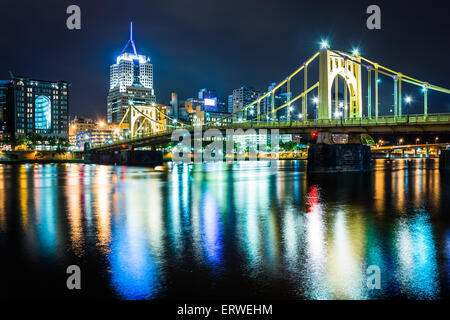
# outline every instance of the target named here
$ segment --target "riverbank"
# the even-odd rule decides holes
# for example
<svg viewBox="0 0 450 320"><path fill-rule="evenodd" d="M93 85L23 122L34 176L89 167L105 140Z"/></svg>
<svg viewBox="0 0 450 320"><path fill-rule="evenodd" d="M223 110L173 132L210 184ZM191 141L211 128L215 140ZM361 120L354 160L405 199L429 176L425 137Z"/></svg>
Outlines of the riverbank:
<svg viewBox="0 0 450 320"><path fill-rule="evenodd" d="M56 164L63 163L84 163L84 159L55 159L51 160L37 159L30 159L26 160L0 160L0 164L41 164L58 163Z"/></svg>

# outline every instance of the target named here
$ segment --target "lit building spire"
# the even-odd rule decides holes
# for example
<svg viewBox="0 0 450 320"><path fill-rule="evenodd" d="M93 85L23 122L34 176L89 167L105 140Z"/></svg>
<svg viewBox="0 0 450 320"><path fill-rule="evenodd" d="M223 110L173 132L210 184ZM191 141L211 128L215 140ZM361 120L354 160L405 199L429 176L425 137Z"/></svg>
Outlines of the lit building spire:
<svg viewBox="0 0 450 320"><path fill-rule="evenodd" d="M132 21L130 21L130 38L127 43L122 52L122 53L126 52L127 49L130 44L131 44L133 51L134 54L137 55L137 52L134 41L133 40L133 28Z"/></svg>

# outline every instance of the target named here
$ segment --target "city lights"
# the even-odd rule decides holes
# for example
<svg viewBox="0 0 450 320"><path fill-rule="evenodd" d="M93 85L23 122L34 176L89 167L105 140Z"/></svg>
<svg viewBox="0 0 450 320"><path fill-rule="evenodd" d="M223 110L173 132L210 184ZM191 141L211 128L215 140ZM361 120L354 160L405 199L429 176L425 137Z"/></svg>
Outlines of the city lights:
<svg viewBox="0 0 450 320"><path fill-rule="evenodd" d="M295 301L437 300L449 298L450 222L445 219L450 203L450 92L446 78L447 45L429 46L446 40L446 21L438 25L440 15L425 20L429 10L422 10L420 19L412 19L397 2L383 8L383 32L370 30L377 16L367 11L369 4L297 2L269 5L204 1L165 3L142 1L137 4L113 0L101 6L91 1L82 4L82 30L66 30L64 4L54 10L44 2L9 18L19 5L8 6L2 22L4 30L2 57L4 80L0 80L0 248L4 278L0 297L22 301L23 308L29 308L28 298L82 300L149 300L152 305L160 304L156 318L263 318L262 310L274 318L298 318L307 314L295 305ZM8 72L35 74L41 81L12 75L7 79ZM137 18L135 45L129 17ZM414 22L421 34L402 28ZM81 270L79 276L69 270L75 267ZM276 306L287 299L290 305Z"/></svg>

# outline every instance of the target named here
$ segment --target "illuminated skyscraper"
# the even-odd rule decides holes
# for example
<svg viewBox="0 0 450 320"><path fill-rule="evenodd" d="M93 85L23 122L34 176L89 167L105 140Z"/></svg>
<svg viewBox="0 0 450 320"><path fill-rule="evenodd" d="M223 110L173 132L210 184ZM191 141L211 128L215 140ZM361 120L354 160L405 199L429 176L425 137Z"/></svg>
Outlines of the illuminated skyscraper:
<svg viewBox="0 0 450 320"><path fill-rule="evenodd" d="M138 54L133 39L133 34L132 23L130 23L130 38L121 53L116 59L116 63L110 66L110 88L107 100L107 109L108 123L119 123L122 119L126 111L130 104L139 105L147 105L156 102L153 86L153 66L150 62L150 58L143 55Z"/></svg>

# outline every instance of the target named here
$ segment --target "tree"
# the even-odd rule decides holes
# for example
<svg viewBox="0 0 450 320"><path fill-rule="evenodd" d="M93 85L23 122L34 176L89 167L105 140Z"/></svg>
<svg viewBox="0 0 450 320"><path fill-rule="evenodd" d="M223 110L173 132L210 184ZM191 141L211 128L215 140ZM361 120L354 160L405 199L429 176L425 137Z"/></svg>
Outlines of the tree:
<svg viewBox="0 0 450 320"><path fill-rule="evenodd" d="M42 143L44 139L40 134L32 133L30 133L26 135L25 140L26 143L28 148L31 149L35 149L36 145L41 144L43 144Z"/></svg>
<svg viewBox="0 0 450 320"><path fill-rule="evenodd" d="M64 137L59 137L57 140L56 144L57 146L57 150L60 152L64 152L70 145L69 139Z"/></svg>
<svg viewBox="0 0 450 320"><path fill-rule="evenodd" d="M46 140L47 143L50 147L50 149L53 149L54 146L56 146L56 140L55 138L50 136L51 137L47 137Z"/></svg>

